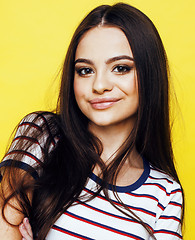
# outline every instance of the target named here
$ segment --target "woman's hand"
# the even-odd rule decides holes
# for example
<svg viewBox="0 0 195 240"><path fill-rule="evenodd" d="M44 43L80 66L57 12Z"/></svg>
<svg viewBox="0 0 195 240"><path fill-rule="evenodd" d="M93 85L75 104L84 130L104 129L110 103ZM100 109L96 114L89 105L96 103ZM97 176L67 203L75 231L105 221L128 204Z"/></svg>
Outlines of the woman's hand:
<svg viewBox="0 0 195 240"><path fill-rule="evenodd" d="M23 237L22 240L33 240L33 235L30 223L29 222L28 218L24 218L22 223L20 224L19 229L22 236Z"/></svg>

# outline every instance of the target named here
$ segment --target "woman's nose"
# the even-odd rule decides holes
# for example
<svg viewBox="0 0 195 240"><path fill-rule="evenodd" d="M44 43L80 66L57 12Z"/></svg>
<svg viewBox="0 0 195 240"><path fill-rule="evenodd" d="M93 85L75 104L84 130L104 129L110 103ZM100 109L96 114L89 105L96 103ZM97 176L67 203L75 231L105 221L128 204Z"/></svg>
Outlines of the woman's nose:
<svg viewBox="0 0 195 240"><path fill-rule="evenodd" d="M102 74L96 74L98 75L94 76L93 87L93 89L92 89L94 93L102 94L106 91L111 91L113 87L113 83L112 82L109 78L105 73L100 73Z"/></svg>

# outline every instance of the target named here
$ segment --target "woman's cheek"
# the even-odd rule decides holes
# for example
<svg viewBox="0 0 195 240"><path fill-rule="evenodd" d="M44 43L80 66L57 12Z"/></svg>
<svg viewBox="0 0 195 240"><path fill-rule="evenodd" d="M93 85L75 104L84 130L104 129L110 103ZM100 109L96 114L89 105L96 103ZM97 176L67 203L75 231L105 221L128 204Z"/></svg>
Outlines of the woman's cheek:
<svg viewBox="0 0 195 240"><path fill-rule="evenodd" d="M74 81L74 92L76 100L77 100L80 95L82 95L82 86L79 82L79 80L78 82L76 78Z"/></svg>
<svg viewBox="0 0 195 240"><path fill-rule="evenodd" d="M84 81L78 81L78 79L75 79L74 84L74 92L76 101L80 109L82 110L83 106L84 105L85 105L87 100L86 98L88 95L88 91L87 86L82 82Z"/></svg>

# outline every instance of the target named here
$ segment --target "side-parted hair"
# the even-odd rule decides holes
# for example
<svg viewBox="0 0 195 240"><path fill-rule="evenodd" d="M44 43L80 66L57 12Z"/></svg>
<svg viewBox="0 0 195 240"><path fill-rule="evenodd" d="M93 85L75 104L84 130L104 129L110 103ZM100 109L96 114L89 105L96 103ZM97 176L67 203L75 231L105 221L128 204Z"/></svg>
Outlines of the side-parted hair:
<svg viewBox="0 0 195 240"><path fill-rule="evenodd" d="M112 6L103 5L96 8L89 13L78 26L73 36L66 55L63 69L60 92L57 106L55 114L46 112L38 113L33 121L36 123L40 117L45 117L50 130L49 136L52 135L44 146L44 162L42 174L38 180L31 182L34 190L32 205L25 198L25 191L28 187L20 189L24 196L20 196L20 200L23 213L29 217L35 237L38 233L38 239L44 239L51 227L57 219L79 196L91 171L98 164L102 170L103 182L96 195L103 190L108 201L120 211L124 213L123 209L116 206L109 197L106 185L107 182L116 183L117 176L122 166L133 147L136 147L138 152L142 156L154 167L168 174L179 183L179 179L174 164L174 159L171 141L171 134L169 110L169 72L166 54L160 37L157 30L151 20L139 10L129 5L122 3L118 3ZM77 47L82 37L84 37L86 32L96 27L115 27L121 29L126 36L133 54L137 75L139 98L139 103L136 122L134 127L128 138L117 152L116 156L107 167L100 157L103 147L99 139L92 135L88 129L88 120L84 114L80 111L75 99L73 86L75 67L75 55ZM123 208L129 211L129 217L134 218L138 222L155 238L149 227L121 202ZM56 135L58 139L57 143L53 151L49 153L50 143ZM118 200L121 201L118 196L116 191L113 189ZM47 129L44 122L41 127ZM45 129L42 133L48 135ZM34 134L39 139L40 134ZM16 193L10 197L16 196Z"/></svg>

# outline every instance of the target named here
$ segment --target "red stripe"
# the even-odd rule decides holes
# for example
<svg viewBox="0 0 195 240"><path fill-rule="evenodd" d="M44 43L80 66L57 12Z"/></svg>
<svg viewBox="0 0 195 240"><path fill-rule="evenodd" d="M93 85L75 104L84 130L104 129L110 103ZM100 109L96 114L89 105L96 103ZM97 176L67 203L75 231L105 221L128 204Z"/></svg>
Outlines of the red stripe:
<svg viewBox="0 0 195 240"><path fill-rule="evenodd" d="M126 194L132 196L138 197L142 198L142 197L154 200L154 201L158 202L158 199L152 196L145 194L139 194L141 195L137 194L127 193L129 192L125 193Z"/></svg>
<svg viewBox="0 0 195 240"><path fill-rule="evenodd" d="M13 142L20 139L30 140L30 141L34 142L34 143L39 145L39 142L34 138L29 137L25 136L19 136L15 138L14 138Z"/></svg>
<svg viewBox="0 0 195 240"><path fill-rule="evenodd" d="M157 206L162 210L166 209L159 203Z"/></svg>
<svg viewBox="0 0 195 240"><path fill-rule="evenodd" d="M157 233L161 233L165 234L163 233L168 234L179 237L181 240L182 238L180 235L180 234L169 231L163 230L158 230L160 231L155 231L155 235Z"/></svg>
<svg viewBox="0 0 195 240"><path fill-rule="evenodd" d="M126 205L129 209L138 211L149 215L153 217L157 216L156 215L148 211L138 208L131 206ZM107 201L105 198L99 195L95 196L105 201ZM123 207L121 204L113 200L112 200L115 204L121 207ZM94 195L94 193L89 191L89 190L85 188L84 190L92 195Z"/></svg>
<svg viewBox="0 0 195 240"><path fill-rule="evenodd" d="M30 126L35 128L39 130L40 131L42 131L42 128L34 123L28 122L24 122L20 124L19 127L23 126L24 125Z"/></svg>
<svg viewBox="0 0 195 240"><path fill-rule="evenodd" d="M62 232L68 235L75 237L75 234L73 234L64 230L57 228L54 226L51 228L60 232ZM81 237L76 235L76 237L79 239L83 239L84 240L87 238Z"/></svg>
<svg viewBox="0 0 195 240"><path fill-rule="evenodd" d="M112 232L117 233L117 234L125 236L130 237L130 235L131 234L125 234L127 233L120 232L120 229L119 231L112 229L108 228L110 227L103 226L93 222L91 222L87 220L82 218L81 220L79 217L77 217L72 215L66 212L66 213L63 214L70 216L68 217L70 217L74 218L83 222L90 224L94 226L96 226L103 229L108 230ZM139 240L141 238L139 238L132 236L131 237L133 239Z"/></svg>
<svg viewBox="0 0 195 240"><path fill-rule="evenodd" d="M172 191L171 194L178 193L176 192L181 192L182 193L181 189L176 189Z"/></svg>
<svg viewBox="0 0 195 240"><path fill-rule="evenodd" d="M159 180L165 180L169 183L173 184L174 183L170 180L166 178L158 178L150 176L149 177L150 179Z"/></svg>
<svg viewBox="0 0 195 240"><path fill-rule="evenodd" d="M40 116L43 120L45 123L48 130L49 136L50 136L52 145L55 147L56 144L53 136L51 133L50 129L48 125L48 123L44 116L40 114Z"/></svg>
<svg viewBox="0 0 195 240"><path fill-rule="evenodd" d="M25 151L19 150L16 150L12 151L10 153L6 154L6 156L16 153L23 154L29 157L34 160L39 164L41 164L40 160L39 160L33 155Z"/></svg>
<svg viewBox="0 0 195 240"><path fill-rule="evenodd" d="M99 209L98 209L86 204L87 203L83 203L79 201L76 202L80 204L83 206L95 211L108 216L122 220L129 222L134 222L132 223L140 224L140 223L134 220L129 218L130 219L122 217L109 213L106 212ZM147 224L147 225L153 232L153 229Z"/></svg>
<svg viewBox="0 0 195 240"><path fill-rule="evenodd" d="M173 216L168 217L170 216L160 216L159 220L160 219L164 219L167 220L171 219L176 221L180 223L181 223L181 220Z"/></svg>
<svg viewBox="0 0 195 240"><path fill-rule="evenodd" d="M167 196L170 196L170 193L167 193L165 188L159 184L153 183L145 183L142 185L146 185L144 186L149 185L156 186L157 187L165 192Z"/></svg>
<svg viewBox="0 0 195 240"><path fill-rule="evenodd" d="M24 122L20 124L19 127L23 126L24 125L30 126L35 128L42 132L42 128L34 123L30 122ZM55 145L55 141L51 133L46 120L42 115L41 117L44 121L47 126L48 130L48 132L51 138L51 142L54 147L55 147L56 143Z"/></svg>
<svg viewBox="0 0 195 240"><path fill-rule="evenodd" d="M171 205L176 206L181 208L183 206L181 204L174 202L170 202L169 205Z"/></svg>

